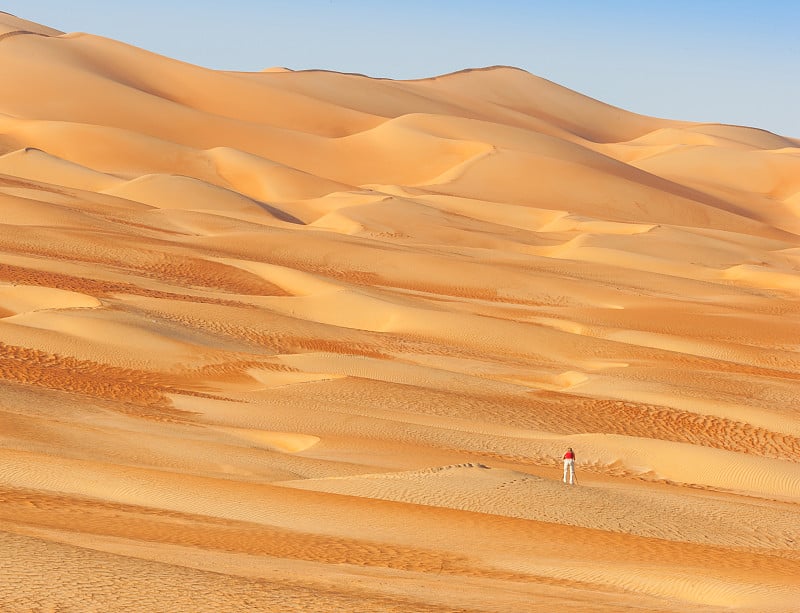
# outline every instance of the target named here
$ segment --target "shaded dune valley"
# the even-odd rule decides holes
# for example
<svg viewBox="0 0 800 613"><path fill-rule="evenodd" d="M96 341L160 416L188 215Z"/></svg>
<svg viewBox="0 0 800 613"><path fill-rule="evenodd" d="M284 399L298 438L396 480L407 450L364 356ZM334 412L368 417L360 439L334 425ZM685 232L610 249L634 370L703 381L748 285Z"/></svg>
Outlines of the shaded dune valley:
<svg viewBox="0 0 800 613"><path fill-rule="evenodd" d="M754 128L658 119L615 108L513 67L490 67L407 82L312 70L212 71L91 34L62 32L0 12L0 610L11 612L320 612L324 613L793 612L800 605L800 141ZM569 446L576 452L576 486L562 483L562 456Z"/></svg>

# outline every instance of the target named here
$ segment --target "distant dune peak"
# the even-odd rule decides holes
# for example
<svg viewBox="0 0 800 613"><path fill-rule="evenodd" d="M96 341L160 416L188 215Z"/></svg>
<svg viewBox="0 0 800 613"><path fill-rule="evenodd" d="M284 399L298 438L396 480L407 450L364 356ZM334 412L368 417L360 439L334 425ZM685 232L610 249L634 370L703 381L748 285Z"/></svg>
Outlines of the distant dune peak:
<svg viewBox="0 0 800 613"><path fill-rule="evenodd" d="M58 36L64 34L61 31L26 20L10 13L0 11L0 37L6 36L15 32L41 35L46 36Z"/></svg>
<svg viewBox="0 0 800 613"><path fill-rule="evenodd" d="M442 79L446 78L485 72L491 73L494 72L501 73L509 71L512 72L517 72L529 75L529 72L521 68L509 65L492 65L488 66L482 66L460 69L428 77L424 77L420 79L411 79L414 80L427 80Z"/></svg>

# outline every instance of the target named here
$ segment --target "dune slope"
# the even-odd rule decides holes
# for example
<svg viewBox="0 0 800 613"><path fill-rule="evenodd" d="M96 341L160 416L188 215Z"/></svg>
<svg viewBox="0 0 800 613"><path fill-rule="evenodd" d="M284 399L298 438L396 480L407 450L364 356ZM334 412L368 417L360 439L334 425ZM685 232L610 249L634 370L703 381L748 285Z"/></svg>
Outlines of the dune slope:
<svg viewBox="0 0 800 613"><path fill-rule="evenodd" d="M3 611L260 611L547 612L567 607L576 611L795 611L800 598L800 154L797 141L753 128L657 119L611 107L512 67L490 67L408 82L318 71L215 72L90 34L66 33L0 12L0 118L0 599ZM561 483L561 456L569 445L577 451L577 486Z"/></svg>

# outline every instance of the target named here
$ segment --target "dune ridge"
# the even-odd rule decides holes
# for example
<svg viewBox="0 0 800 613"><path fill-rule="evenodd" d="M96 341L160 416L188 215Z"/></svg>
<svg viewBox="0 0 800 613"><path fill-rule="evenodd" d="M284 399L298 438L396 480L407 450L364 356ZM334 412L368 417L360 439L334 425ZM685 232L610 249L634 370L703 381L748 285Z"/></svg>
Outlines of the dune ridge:
<svg viewBox="0 0 800 613"><path fill-rule="evenodd" d="M0 11L0 137L0 609L11 611L329 611L478 612L622 611L790 613L800 600L800 140L754 128L648 117L611 106L511 66L490 66L408 81L277 67L249 73L208 70L88 33L65 33ZM561 456L569 445L577 451L577 486L562 483Z"/></svg>

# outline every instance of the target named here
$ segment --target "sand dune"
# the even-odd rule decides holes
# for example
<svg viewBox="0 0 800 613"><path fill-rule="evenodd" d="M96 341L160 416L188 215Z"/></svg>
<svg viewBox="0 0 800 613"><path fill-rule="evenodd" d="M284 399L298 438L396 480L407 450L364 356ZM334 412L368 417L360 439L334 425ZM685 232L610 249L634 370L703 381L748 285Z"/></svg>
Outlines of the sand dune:
<svg viewBox="0 0 800 613"><path fill-rule="evenodd" d="M313 70L242 73L207 70L91 34L65 33L0 12L0 115L0 608L4 611L396 611L400 612L701 611L791 612L800 600L800 153L798 140L750 127L656 119L618 109L512 67L495 66L406 82ZM562 484L561 456L569 445L577 451L577 486Z"/></svg>

